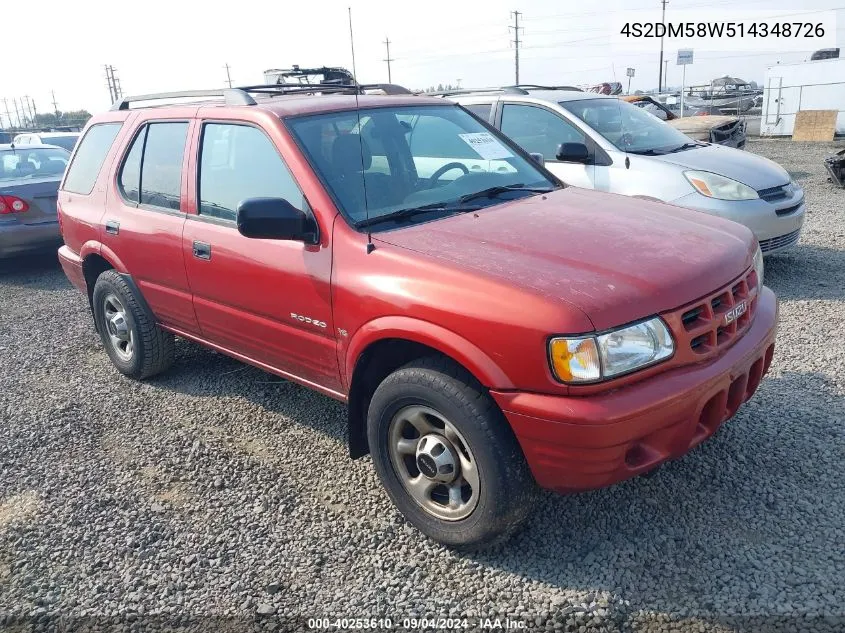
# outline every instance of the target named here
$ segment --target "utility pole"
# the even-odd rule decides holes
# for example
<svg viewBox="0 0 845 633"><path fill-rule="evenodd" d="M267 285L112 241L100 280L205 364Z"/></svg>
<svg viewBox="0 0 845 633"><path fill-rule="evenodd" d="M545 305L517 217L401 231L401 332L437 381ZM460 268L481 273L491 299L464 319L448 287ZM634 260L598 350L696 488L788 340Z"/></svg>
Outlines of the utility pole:
<svg viewBox="0 0 845 633"><path fill-rule="evenodd" d="M663 77L664 83L668 90L668 66L669 60L667 59L665 60L664 61L664 68L665 68Z"/></svg>
<svg viewBox="0 0 845 633"><path fill-rule="evenodd" d="M105 69L107 84L112 102L113 103L119 100L123 95L120 85L120 81L115 74L115 68L111 65L104 65Z"/></svg>
<svg viewBox="0 0 845 633"><path fill-rule="evenodd" d="M515 48L515 85L519 85L520 81L519 76L519 48L520 44L519 33L521 27L519 27L519 17L522 13L518 11L510 12L514 19L514 25L507 28L514 29L515 39L513 41Z"/></svg>
<svg viewBox="0 0 845 633"><path fill-rule="evenodd" d="M23 102L25 105L27 115L28 113L29 120L31 125L34 125L34 119L32 105L30 102L30 99L28 95L23 96Z"/></svg>
<svg viewBox="0 0 845 633"><path fill-rule="evenodd" d="M390 65L391 61L395 61L390 57L390 52L389 47L390 41L387 36L383 43L385 44L386 48L386 57L383 61L387 62L388 78L388 83L392 83L391 72L391 67Z"/></svg>
<svg viewBox="0 0 845 633"><path fill-rule="evenodd" d="M52 99L52 103L54 107L54 113L58 123L58 120L60 116L54 91L52 89L51 91Z"/></svg>
<svg viewBox="0 0 845 633"><path fill-rule="evenodd" d="M15 126L14 125L9 108L8 103L6 98L1 99L3 100L4 107L7 117L10 129Z"/></svg>
<svg viewBox="0 0 845 633"><path fill-rule="evenodd" d="M659 78L658 93L662 92L663 87L664 49L664 38L665 37L661 36L660 50L659 73ZM662 13L661 24L665 25L665 15L666 5L668 2L668 0L660 0L662 5Z"/></svg>
<svg viewBox="0 0 845 633"><path fill-rule="evenodd" d="M19 110L17 98L13 98L13 104L15 108L16 117L17 123L17 127L22 129L20 112Z"/></svg>
<svg viewBox="0 0 845 633"><path fill-rule="evenodd" d="M232 89L232 82L230 74L230 67L227 62L224 67L225 67L227 78L228 87Z"/></svg>

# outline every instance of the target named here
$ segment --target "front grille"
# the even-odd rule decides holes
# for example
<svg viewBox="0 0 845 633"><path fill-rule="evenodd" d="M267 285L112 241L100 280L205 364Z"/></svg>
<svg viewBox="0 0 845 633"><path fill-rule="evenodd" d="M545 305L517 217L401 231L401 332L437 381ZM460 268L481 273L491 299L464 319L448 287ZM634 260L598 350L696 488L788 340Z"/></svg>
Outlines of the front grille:
<svg viewBox="0 0 845 633"><path fill-rule="evenodd" d="M775 202L787 198L789 194L788 190L789 184L785 184L780 186L759 190L757 192L760 198L768 202Z"/></svg>
<svg viewBox="0 0 845 633"><path fill-rule="evenodd" d="M793 245L799 241L801 228L781 236L759 241L761 250L763 253L773 250Z"/></svg>
<svg viewBox="0 0 845 633"><path fill-rule="evenodd" d="M681 362L694 362L713 356L740 338L750 326L756 312L759 290L756 272L751 268L741 277L691 304L661 315L672 331L676 342L676 361Z"/></svg>

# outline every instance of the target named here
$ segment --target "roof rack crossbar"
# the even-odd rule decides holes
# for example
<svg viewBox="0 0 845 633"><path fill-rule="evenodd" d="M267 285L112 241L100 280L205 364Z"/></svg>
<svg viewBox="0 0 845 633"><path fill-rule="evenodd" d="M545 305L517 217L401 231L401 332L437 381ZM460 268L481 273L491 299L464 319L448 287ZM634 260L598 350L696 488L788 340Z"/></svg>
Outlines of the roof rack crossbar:
<svg viewBox="0 0 845 633"><path fill-rule="evenodd" d="M246 91L236 88L230 89L200 90L195 90L148 94L125 97L119 101L113 104L110 110L128 110L130 103L143 101L166 100L185 98L222 97L227 105L256 105L255 101Z"/></svg>

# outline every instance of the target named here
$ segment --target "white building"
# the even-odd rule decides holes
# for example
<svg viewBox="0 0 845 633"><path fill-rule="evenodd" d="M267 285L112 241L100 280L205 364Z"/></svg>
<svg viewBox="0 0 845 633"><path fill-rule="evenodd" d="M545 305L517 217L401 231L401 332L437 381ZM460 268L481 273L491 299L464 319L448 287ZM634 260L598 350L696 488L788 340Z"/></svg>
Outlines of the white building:
<svg viewBox="0 0 845 633"><path fill-rule="evenodd" d="M792 136L796 113L801 110L837 110L836 134L845 134L845 57L768 66L764 86L761 125L761 136Z"/></svg>

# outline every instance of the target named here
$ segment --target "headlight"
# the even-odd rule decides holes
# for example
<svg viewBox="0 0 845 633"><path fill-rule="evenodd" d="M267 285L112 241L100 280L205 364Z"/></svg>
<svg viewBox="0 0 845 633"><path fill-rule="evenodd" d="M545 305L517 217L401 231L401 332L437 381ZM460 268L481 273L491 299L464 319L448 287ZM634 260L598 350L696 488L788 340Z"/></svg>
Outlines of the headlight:
<svg viewBox="0 0 845 633"><path fill-rule="evenodd" d="M649 320L599 335L582 337L556 337L551 340L549 349L552 368L556 377L565 383L588 383L610 378L649 366L671 357L674 351L674 342L664 322L658 316Z"/></svg>
<svg viewBox="0 0 845 633"><path fill-rule="evenodd" d="M760 247L759 242L754 256L753 266L757 276L758 284L758 288L762 288L764 280L764 263L763 254Z"/></svg>
<svg viewBox="0 0 845 633"><path fill-rule="evenodd" d="M743 200L758 199L758 194L754 189L740 182L711 172L701 171L685 171L684 175L693 187L701 194L711 198L723 200Z"/></svg>

